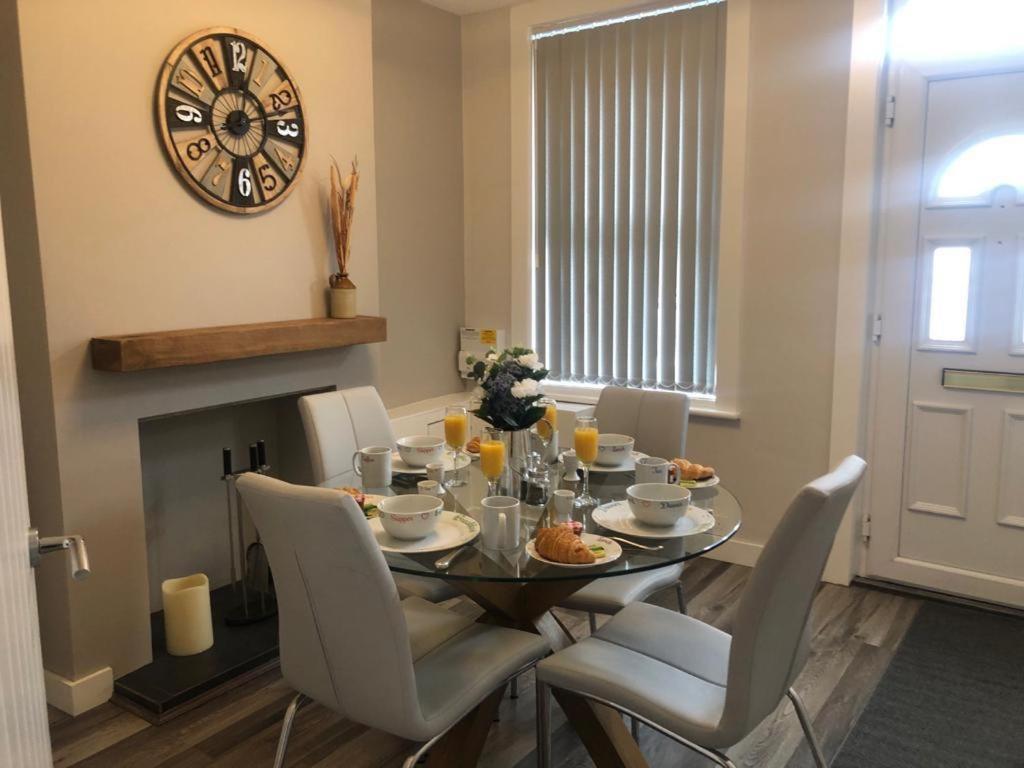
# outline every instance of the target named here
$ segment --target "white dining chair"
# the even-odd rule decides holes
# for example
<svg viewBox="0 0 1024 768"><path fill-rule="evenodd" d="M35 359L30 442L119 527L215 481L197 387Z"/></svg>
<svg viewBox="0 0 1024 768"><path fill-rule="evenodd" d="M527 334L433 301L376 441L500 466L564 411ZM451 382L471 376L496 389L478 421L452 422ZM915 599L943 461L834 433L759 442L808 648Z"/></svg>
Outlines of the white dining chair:
<svg viewBox="0 0 1024 768"><path fill-rule="evenodd" d="M602 390L594 412L602 432L634 436L636 450L669 460L685 456L690 400L684 393L608 386ZM679 612L685 613L685 598L681 581L683 565L679 565L633 574L595 580L562 602L559 607L587 612L591 631L596 631L596 614L614 614L633 602L643 601L656 592L674 585Z"/></svg>
<svg viewBox="0 0 1024 768"><path fill-rule="evenodd" d="M243 474L237 487L261 534L274 574L277 592L281 669L284 679L298 692L285 713L274 766L283 767L292 723L301 706L313 700L349 719L422 744L405 762L408 768L462 718L515 675L528 669L549 650L541 635L479 623L416 597L401 600L382 554L361 510L351 497L329 489L298 486L257 474Z"/></svg>
<svg viewBox="0 0 1024 768"><path fill-rule="evenodd" d="M648 604L633 603L607 622L598 632L537 665L538 765L545 768L550 764L549 688L558 689L611 707L642 722L726 768L735 766L723 751L742 740L788 696L792 702L818 768L827 766L807 713L792 685L804 665L809 649L808 621L812 604L840 522L867 465L860 457L850 456L831 473L808 484L797 494L759 557L737 608L732 636L695 619Z"/></svg>
<svg viewBox="0 0 1024 768"><path fill-rule="evenodd" d="M311 462L314 482L319 485L353 485L356 481L352 464L353 454L362 447L380 445L395 448L395 439L386 409L376 389L371 386L360 387L303 396L298 402ZM395 580L402 596L417 596L433 602L439 602L458 596L459 592L442 580L395 573Z"/></svg>

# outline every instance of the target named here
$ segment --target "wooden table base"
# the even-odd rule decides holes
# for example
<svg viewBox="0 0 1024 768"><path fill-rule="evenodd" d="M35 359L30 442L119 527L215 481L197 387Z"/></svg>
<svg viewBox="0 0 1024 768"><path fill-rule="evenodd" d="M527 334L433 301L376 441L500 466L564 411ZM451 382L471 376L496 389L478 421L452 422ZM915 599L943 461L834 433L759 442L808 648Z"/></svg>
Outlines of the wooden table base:
<svg viewBox="0 0 1024 768"><path fill-rule="evenodd" d="M454 580L450 582L488 612L479 621L491 622L539 634L546 638L553 652L567 647L575 641L570 632L554 615L550 609L588 583L591 578L553 581L520 583ZM648 764L619 714L610 708L593 703L575 695L555 690L555 697L586 747L597 768L646 768ZM505 686L501 687L455 726L431 752L428 765L449 768L475 767L498 708Z"/></svg>

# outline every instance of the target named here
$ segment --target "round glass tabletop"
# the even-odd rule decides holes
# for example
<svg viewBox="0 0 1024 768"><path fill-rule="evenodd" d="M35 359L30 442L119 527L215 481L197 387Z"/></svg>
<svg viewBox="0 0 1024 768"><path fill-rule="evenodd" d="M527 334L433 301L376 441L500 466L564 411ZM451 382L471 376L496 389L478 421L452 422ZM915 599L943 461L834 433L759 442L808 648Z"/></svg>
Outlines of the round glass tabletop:
<svg viewBox="0 0 1024 768"><path fill-rule="evenodd" d="M714 518L714 527L705 532L682 537L653 539L615 533L604 529L594 521L590 509L582 514L585 531L608 536L617 536L661 549L649 551L622 544L622 555L610 563L583 568L552 565L533 558L525 549L545 510L523 503L519 546L510 550L485 549L479 536L465 548L446 570L438 570L434 563L454 550L417 554L385 552L386 561L393 572L440 579L522 583L530 582L605 578L661 568L703 555L729 540L739 529L741 522L741 506L729 491L719 485L713 488L694 489L692 503L710 512ZM487 483L476 460L460 472L467 484L448 489L445 499L445 508L482 522L480 500L487 496ZM634 482L634 472L591 472L591 491L602 503L625 499L625 489ZM419 475L407 479L397 476L390 492L394 494L415 493Z"/></svg>

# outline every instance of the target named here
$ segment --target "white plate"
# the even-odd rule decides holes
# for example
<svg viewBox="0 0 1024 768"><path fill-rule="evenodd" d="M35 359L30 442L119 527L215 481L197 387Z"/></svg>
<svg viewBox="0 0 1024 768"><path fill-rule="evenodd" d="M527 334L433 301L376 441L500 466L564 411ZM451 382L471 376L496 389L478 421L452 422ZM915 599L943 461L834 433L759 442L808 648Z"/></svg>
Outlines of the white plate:
<svg viewBox="0 0 1024 768"><path fill-rule="evenodd" d="M423 539L415 540L402 540L394 538L384 531L381 521L376 517L367 521L382 551L406 554L431 553L453 549L468 543L477 537L480 531L480 525L468 516L448 511L444 511L438 521L434 531Z"/></svg>
<svg viewBox="0 0 1024 768"><path fill-rule="evenodd" d="M406 463L396 451L392 455L392 469L393 473L417 475L427 475L426 467L414 467ZM471 461L468 454L461 452L458 455L458 469L462 469L469 465ZM442 459L445 471L451 471L453 467L451 453L446 451Z"/></svg>
<svg viewBox="0 0 1024 768"><path fill-rule="evenodd" d="M719 485L720 481L719 476L715 475L710 478L704 480L690 481L683 480L679 482L679 485L685 488L695 489L710 488Z"/></svg>
<svg viewBox="0 0 1024 768"><path fill-rule="evenodd" d="M631 457L627 458L620 466L614 466L600 465L594 462L589 471L597 473L621 473L634 471L635 467L635 461L639 459L649 457L645 453L637 451L633 451ZM559 460L561 463L563 454L559 454Z"/></svg>
<svg viewBox="0 0 1024 768"><path fill-rule="evenodd" d="M589 568L613 562L621 556L622 548L618 543L605 537L589 533L583 533L580 538L588 545L599 544L605 548L606 553L605 557L596 559L594 563L580 564L571 564L555 562L540 556L535 547L535 539L531 539L526 545L525 549L530 557L546 564L568 568Z"/></svg>
<svg viewBox="0 0 1024 768"><path fill-rule="evenodd" d="M709 511L691 504L686 513L672 526L652 526L637 520L630 509L627 501L616 501L601 505L592 512L592 520L607 529L622 534L639 537L660 539L677 538L707 532L715 526L715 518Z"/></svg>

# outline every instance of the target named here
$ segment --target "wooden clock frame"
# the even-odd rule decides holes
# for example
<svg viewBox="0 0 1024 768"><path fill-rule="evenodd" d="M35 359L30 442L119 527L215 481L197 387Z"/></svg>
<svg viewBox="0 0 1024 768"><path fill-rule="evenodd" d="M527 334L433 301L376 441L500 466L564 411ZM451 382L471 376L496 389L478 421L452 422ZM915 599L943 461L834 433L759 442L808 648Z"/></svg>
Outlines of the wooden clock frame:
<svg viewBox="0 0 1024 768"><path fill-rule="evenodd" d="M271 210L284 201L296 186L305 164L309 137L306 109L298 86L282 63L259 38L233 27L220 26L202 29L186 37L175 46L162 65L156 93L155 114L164 147L177 173L197 197L212 207L234 214L253 215ZM214 105L229 91L239 91L242 110L255 104L260 117L251 123L262 122L258 148L246 158L263 156L269 172L257 168L250 162L249 181L251 190L258 191L263 202L240 206L204 185L203 181L223 155L232 159L232 174L228 179L231 195L237 197L237 161L240 156L235 154L223 143L213 122ZM169 124L170 99L191 108L193 116L202 112L200 94L211 93L211 101L204 106L210 110L210 123L196 141L213 133L208 149L201 152L200 159L209 152L216 151L198 180L181 156L179 145L185 141L175 141L175 131ZM217 88L207 64L201 63L193 48L197 42L213 37L221 41L226 35L249 44L247 66L241 87L230 85L225 54L212 65L229 82L229 86ZM270 76L277 76L294 95L295 105L283 111L282 119L275 121L269 119L282 110L268 114L260 97L249 89L249 81L255 76L248 71L249 62L255 67L268 60L276 67ZM295 171L288 178L286 167L267 160L263 153L269 142L293 147L296 151ZM191 69L200 71L203 88L198 93L171 82L184 60L194 65ZM268 135L271 123L280 131L300 128L301 142L297 144L288 141L292 134ZM269 199L263 198L270 189L264 187L270 176L285 187ZM197 132L205 125L201 123L192 131ZM199 83L199 78L192 80L195 88ZM178 130L185 128L178 119Z"/></svg>

